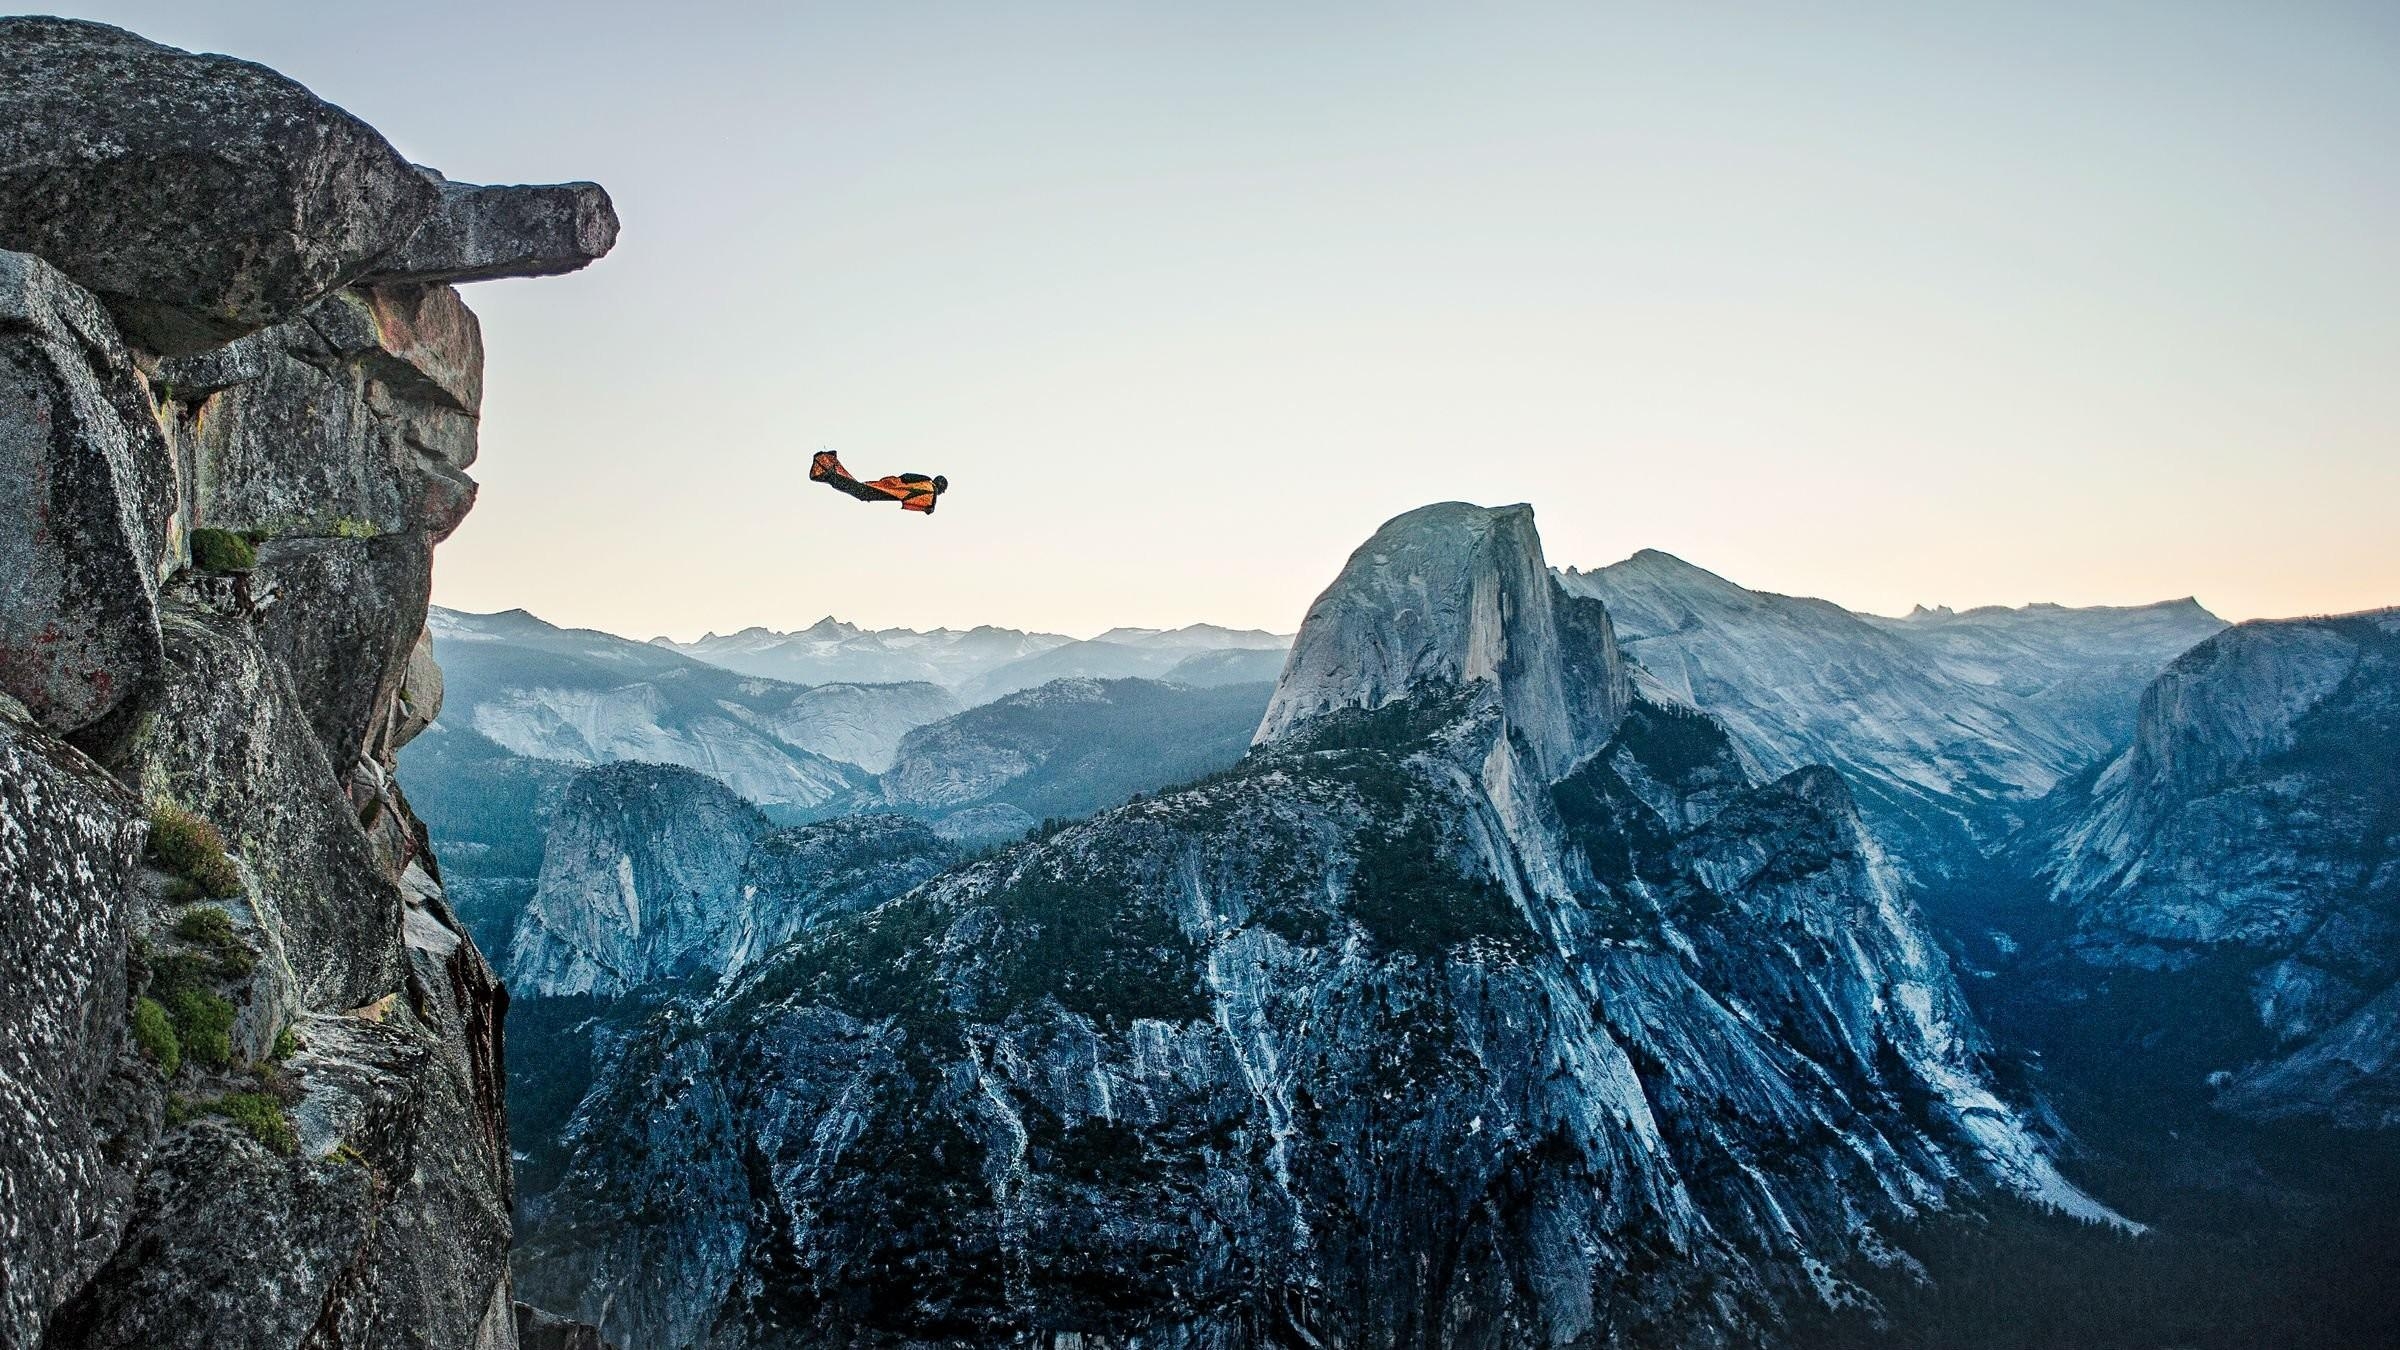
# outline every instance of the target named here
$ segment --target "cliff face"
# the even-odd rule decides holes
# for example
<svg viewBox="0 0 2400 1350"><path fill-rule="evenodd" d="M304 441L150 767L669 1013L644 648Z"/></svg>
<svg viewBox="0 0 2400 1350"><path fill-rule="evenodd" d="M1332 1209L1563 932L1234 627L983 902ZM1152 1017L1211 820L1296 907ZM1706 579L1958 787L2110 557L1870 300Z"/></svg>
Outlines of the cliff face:
<svg viewBox="0 0 2400 1350"><path fill-rule="evenodd" d="M390 773L397 750L432 718L441 696L423 636L431 552L470 506L483 355L475 320L446 281L570 270L607 251L616 221L597 187L489 188L449 183L402 160L374 131L261 66L169 49L94 23L5 18L0 38L0 964L0 1344L49 1347L508 1346L517 1341L505 1260L512 1225L501 1072L504 993L447 906L437 865Z"/></svg>
<svg viewBox="0 0 2400 1350"><path fill-rule="evenodd" d="M1525 736L1536 769L1554 778L1609 735L1629 696L1625 672L1607 623L1577 617L1587 609L1561 594L1547 572L1529 505L1492 509L1447 502L1419 509L1392 520L1350 557L1334 584L1312 604L1256 738L1264 744L1308 720L1344 709L1377 709L1435 681L1480 685L1494 696L1509 724Z"/></svg>
<svg viewBox="0 0 2400 1350"><path fill-rule="evenodd" d="M1254 752L1236 768L948 872L890 903L815 928L709 1000L670 1007L624 1044L572 1127L573 1167L520 1254L526 1286L635 1345L1016 1344L1073 1332L1091 1344L1161 1346L1772 1344L1795 1304L1864 1299L1843 1271L1903 1260L1885 1240L1905 1218L1979 1192L2019 1193L2091 1218L2110 1217L2067 1184L1984 1075L1980 1033L1834 774L1817 768L1761 783L1714 721L1629 690L1600 606L1558 593L1525 512L1450 505L1400 518L1369 542L1312 611Z"/></svg>
<svg viewBox="0 0 2400 1350"><path fill-rule="evenodd" d="M860 816L774 831L758 811L712 778L671 766L627 763L585 771L568 787L546 836L539 885L515 931L506 964L511 986L521 996L652 994L671 982L735 974L817 921L891 898L956 861L956 850L921 825L897 816Z"/></svg>
<svg viewBox="0 0 2400 1350"><path fill-rule="evenodd" d="M2330 618L2251 623L2228 630L2177 660L2145 693L2135 741L2086 791L2043 865L2052 898L2064 906L2073 931L2049 955L2048 984L2070 1004L2105 1004L2129 1020L2116 1028L2182 1065L2191 1088L2210 1075L2220 1107L2259 1117L2311 1117L2365 1129L2400 1125L2400 610Z"/></svg>

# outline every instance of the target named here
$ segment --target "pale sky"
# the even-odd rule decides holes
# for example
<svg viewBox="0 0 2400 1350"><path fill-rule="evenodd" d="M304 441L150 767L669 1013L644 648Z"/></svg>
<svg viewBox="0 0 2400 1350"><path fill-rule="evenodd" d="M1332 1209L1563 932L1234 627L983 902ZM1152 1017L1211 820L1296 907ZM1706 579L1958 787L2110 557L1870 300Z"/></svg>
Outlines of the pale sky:
<svg viewBox="0 0 2400 1350"><path fill-rule="evenodd" d="M478 509L438 558L437 600L640 635L803 625L828 612L869 625L1005 624L1072 632L1204 620L1288 631L1353 546L1395 513L1434 500L1533 501L1552 563L1596 566L1656 546L1751 585L1891 613L1915 603L2134 603L2192 594L2230 618L2400 605L2400 9L2388 3L1857 5L821 4L141 3L71 7L163 41L263 60L372 122L411 156L469 181L601 180L626 223L616 255L578 276L468 287L491 349ZM808 453L826 445L861 473L945 472L955 487L931 520L856 504L804 481Z"/></svg>

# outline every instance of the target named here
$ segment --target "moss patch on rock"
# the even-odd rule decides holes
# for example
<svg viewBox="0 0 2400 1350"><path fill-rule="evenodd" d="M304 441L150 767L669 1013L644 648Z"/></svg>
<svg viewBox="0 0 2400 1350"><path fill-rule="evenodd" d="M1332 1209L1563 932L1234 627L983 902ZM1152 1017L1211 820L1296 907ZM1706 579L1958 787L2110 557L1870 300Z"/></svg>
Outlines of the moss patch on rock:
<svg viewBox="0 0 2400 1350"><path fill-rule="evenodd" d="M173 802L161 801L151 808L148 849L151 860L180 881L179 891L192 898L224 899L245 893L238 869L227 855L224 839L212 824Z"/></svg>
<svg viewBox="0 0 2400 1350"><path fill-rule="evenodd" d="M204 950L208 954L216 976L229 979L245 976L256 966L257 956L243 940L227 912L213 906L196 904L179 914L172 930L176 937Z"/></svg>
<svg viewBox="0 0 2400 1350"><path fill-rule="evenodd" d="M249 539L234 531L212 528L200 528L192 531L189 536L190 551L194 565L205 571L220 573L247 572L256 566L256 549Z"/></svg>
<svg viewBox="0 0 2400 1350"><path fill-rule="evenodd" d="M264 1147L281 1156L292 1156L298 1149L297 1132L282 1101L271 1093L260 1091L226 1093L212 1098L174 1097L167 1105L166 1122L170 1127L184 1125L203 1116L215 1116L231 1122Z"/></svg>
<svg viewBox="0 0 2400 1350"><path fill-rule="evenodd" d="M207 989L187 986L173 991L164 1005L172 1019L176 1036L187 1058L205 1066L219 1068L229 1065L233 1058L230 1032L236 1015L235 1007L223 997Z"/></svg>
<svg viewBox="0 0 2400 1350"><path fill-rule="evenodd" d="M181 1046L167 1009L156 1000L145 996L136 999L130 1021L131 1035L137 1046L155 1063L162 1078L171 1078L180 1067L182 1058Z"/></svg>
<svg viewBox="0 0 2400 1350"><path fill-rule="evenodd" d="M229 1093L209 1104L208 1111L232 1121L263 1146L282 1156L290 1156L298 1149L297 1133L282 1103L273 1096L262 1092Z"/></svg>

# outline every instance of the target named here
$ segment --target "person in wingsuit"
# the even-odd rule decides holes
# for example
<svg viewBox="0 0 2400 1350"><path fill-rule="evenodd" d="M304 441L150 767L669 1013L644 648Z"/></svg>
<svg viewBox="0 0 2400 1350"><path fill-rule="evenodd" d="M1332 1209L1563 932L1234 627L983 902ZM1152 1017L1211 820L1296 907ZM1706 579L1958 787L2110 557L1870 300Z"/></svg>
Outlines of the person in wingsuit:
<svg viewBox="0 0 2400 1350"><path fill-rule="evenodd" d="M931 514L949 485L945 476L902 473L868 481L858 480L845 469L833 451L819 451L813 458L809 473L811 481L821 482L862 501L898 501L904 510Z"/></svg>

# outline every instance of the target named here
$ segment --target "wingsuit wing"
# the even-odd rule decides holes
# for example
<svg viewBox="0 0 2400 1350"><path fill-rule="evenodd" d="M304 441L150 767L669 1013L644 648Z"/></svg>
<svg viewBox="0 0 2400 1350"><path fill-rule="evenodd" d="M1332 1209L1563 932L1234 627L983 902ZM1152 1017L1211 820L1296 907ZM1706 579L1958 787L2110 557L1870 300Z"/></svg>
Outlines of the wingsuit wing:
<svg viewBox="0 0 2400 1350"><path fill-rule="evenodd" d="M892 500L898 494L885 490L877 483L863 483L851 476L832 452L819 452L811 462L810 480L823 483L856 499L870 502Z"/></svg>
<svg viewBox="0 0 2400 1350"><path fill-rule="evenodd" d="M824 483L857 499L865 501L899 501L904 510L932 514L941 494L948 486L946 477L907 473L861 482L850 475L832 451L820 451L813 457L809 473L811 480Z"/></svg>

